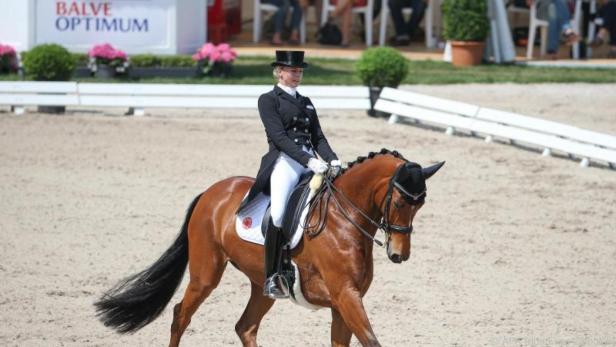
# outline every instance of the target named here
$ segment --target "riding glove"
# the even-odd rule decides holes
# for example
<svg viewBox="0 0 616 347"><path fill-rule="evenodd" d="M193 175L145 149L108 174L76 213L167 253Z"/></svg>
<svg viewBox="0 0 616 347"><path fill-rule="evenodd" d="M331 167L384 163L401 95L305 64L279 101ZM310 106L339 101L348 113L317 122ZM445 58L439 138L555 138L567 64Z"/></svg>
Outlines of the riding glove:
<svg viewBox="0 0 616 347"><path fill-rule="evenodd" d="M332 179L336 177L340 174L341 170L341 164L340 160L339 160L335 159L337 160L332 160L330 163L330 168L328 174Z"/></svg>
<svg viewBox="0 0 616 347"><path fill-rule="evenodd" d="M307 164L308 168L314 172L314 173L321 174L325 173L328 169L328 167L327 163L322 160L315 158L310 158Z"/></svg>

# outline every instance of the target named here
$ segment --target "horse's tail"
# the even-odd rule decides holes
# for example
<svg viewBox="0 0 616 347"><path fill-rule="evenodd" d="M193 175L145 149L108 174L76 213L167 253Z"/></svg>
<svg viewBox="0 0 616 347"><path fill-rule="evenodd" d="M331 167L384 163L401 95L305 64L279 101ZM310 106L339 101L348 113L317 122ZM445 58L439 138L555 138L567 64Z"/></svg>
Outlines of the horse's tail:
<svg viewBox="0 0 616 347"><path fill-rule="evenodd" d="M95 303L97 314L105 326L111 327L120 333L132 333L147 325L159 316L173 296L183 277L188 260L188 224L194 209L201 195L201 194L193 200L189 207L181 230L175 241L156 262L146 269L123 280L102 296L100 300Z"/></svg>

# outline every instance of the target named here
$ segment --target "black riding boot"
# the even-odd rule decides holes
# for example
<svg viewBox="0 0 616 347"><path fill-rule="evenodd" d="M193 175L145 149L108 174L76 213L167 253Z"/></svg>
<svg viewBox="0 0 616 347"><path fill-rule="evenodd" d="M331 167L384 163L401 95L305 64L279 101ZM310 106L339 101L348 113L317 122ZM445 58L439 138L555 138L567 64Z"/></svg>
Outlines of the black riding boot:
<svg viewBox="0 0 616 347"><path fill-rule="evenodd" d="M284 242L284 237L281 229L273 225L271 221L270 221L265 238L265 276L266 278L264 286L264 295L274 299L289 297L280 288L277 283L280 276L277 272L279 271L282 247Z"/></svg>

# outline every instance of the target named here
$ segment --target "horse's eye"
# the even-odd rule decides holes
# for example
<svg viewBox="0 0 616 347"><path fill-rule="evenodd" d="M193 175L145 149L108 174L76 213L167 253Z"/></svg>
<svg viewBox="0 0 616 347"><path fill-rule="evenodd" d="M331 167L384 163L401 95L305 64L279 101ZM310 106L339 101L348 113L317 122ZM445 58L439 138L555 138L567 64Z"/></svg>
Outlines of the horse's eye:
<svg viewBox="0 0 616 347"><path fill-rule="evenodd" d="M394 201L394 207L397 209L401 208L401 204L397 201Z"/></svg>

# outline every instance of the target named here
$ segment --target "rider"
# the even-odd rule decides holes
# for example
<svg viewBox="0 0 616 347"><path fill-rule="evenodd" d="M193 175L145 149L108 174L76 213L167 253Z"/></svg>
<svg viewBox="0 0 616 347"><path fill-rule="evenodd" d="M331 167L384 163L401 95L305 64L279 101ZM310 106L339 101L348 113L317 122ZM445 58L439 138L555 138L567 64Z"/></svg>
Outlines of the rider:
<svg viewBox="0 0 616 347"><path fill-rule="evenodd" d="M298 182L301 175L309 171L321 174L328 170L328 163L337 170L342 165L328 143L321 129L315 108L309 98L298 94L297 88L301 81L304 68L308 66L304 61L304 51L284 51L276 50L276 61L271 64L274 69L273 74L278 83L273 90L260 96L258 102L258 108L265 130L270 151L263 156L258 174L249 194L240 207L238 212L260 193L271 194L271 218L265 238L265 274L264 295L274 298L283 298L287 297L277 284L277 263L284 240L281 228L288 197Z"/></svg>

